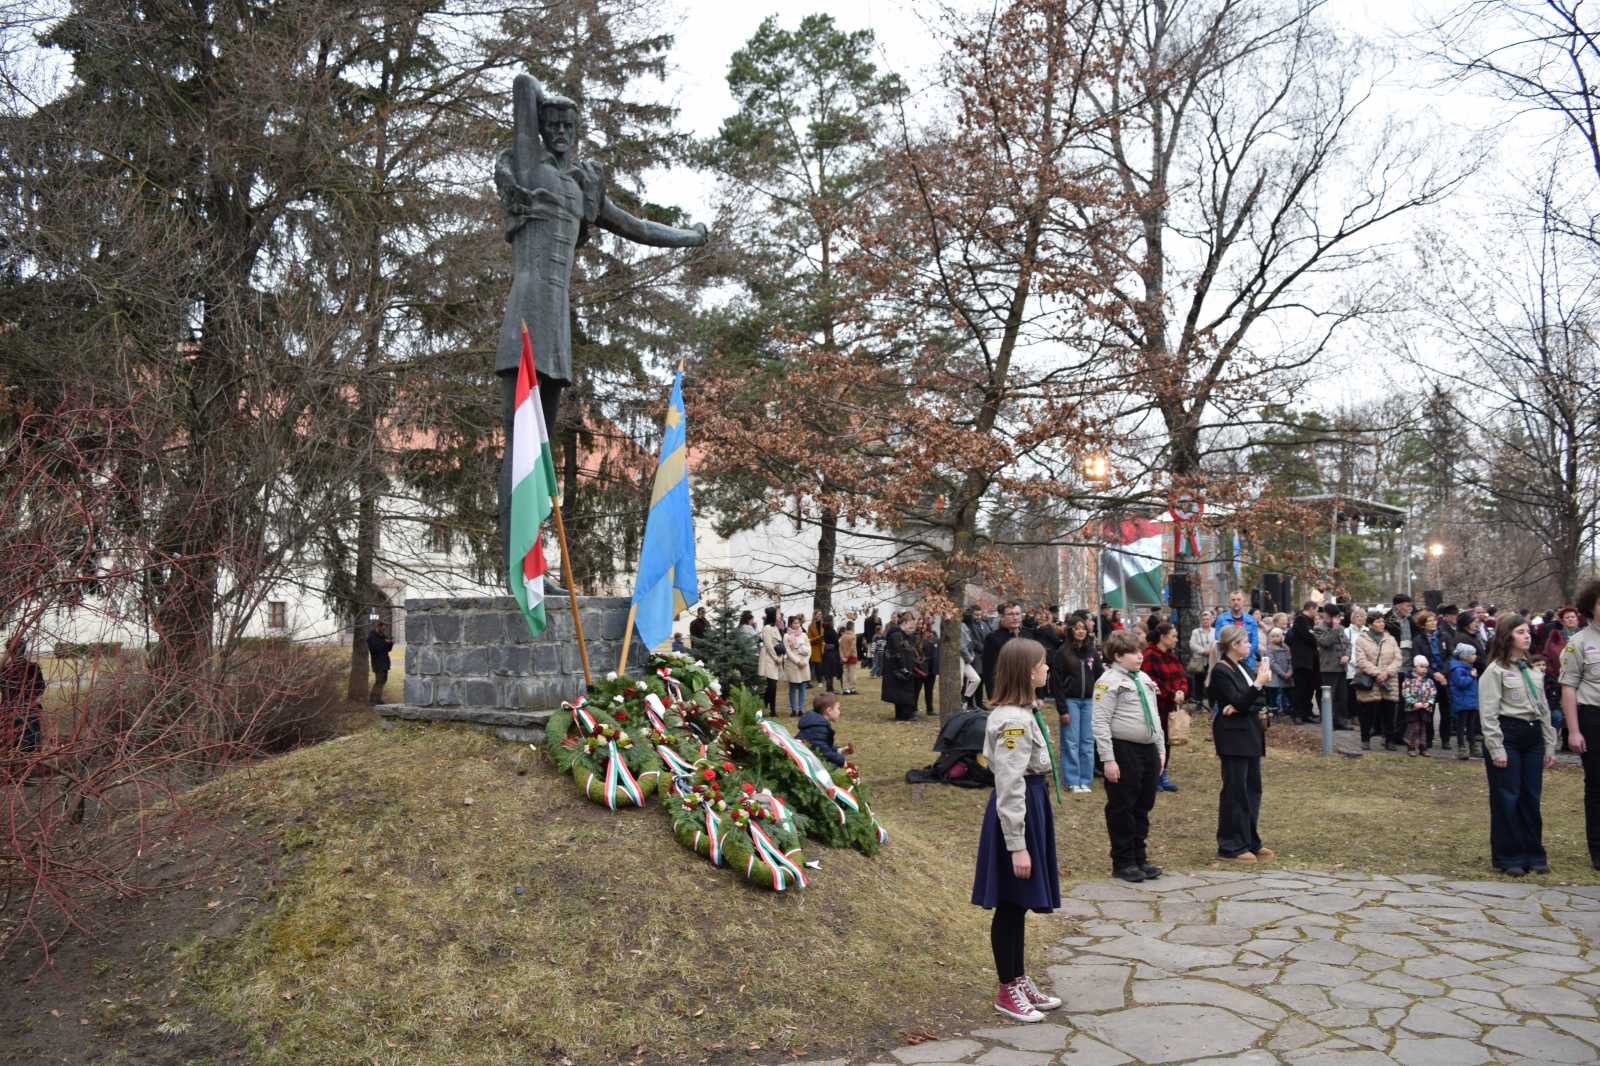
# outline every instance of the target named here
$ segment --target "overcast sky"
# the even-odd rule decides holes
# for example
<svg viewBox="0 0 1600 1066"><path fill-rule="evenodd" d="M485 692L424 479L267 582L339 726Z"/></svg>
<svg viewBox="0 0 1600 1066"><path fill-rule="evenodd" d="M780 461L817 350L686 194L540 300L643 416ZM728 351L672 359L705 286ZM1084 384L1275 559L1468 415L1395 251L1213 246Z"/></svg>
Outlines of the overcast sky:
<svg viewBox="0 0 1600 1066"><path fill-rule="evenodd" d="M938 5L907 0L802 0L798 3L679 0L677 22L668 26L676 34L670 73L660 95L680 107L678 127L697 137L710 136L736 105L725 84L729 57L750 38L764 18L774 13L790 28L811 11L829 13L843 30L871 29L877 38L880 68L897 72L915 89L927 85L939 56L937 41L925 21ZM1394 64L1369 107L1375 121L1384 114L1455 128L1458 137L1468 130L1493 130L1470 139L1496 147L1511 164L1497 163L1430 217L1459 228L1461 217L1488 210L1493 195L1505 187L1518 162L1536 156L1516 146L1537 142L1537 123L1514 122L1508 129L1498 125L1510 117L1495 101L1459 84L1440 86L1438 70L1418 58L1416 34L1426 23L1459 5L1462 0L1329 0L1328 14L1390 52ZM711 177L680 168L648 176L649 198L683 205L698 219L712 216L714 189ZM1390 364L1381 375L1340 375L1317 385L1315 400L1336 402L1394 386L1395 368ZM1345 356L1353 366L1371 360L1393 362L1364 347L1353 330L1345 332ZM1387 238L1404 240L1409 232L1397 225ZM1414 216L1402 225L1410 228L1424 220Z"/></svg>

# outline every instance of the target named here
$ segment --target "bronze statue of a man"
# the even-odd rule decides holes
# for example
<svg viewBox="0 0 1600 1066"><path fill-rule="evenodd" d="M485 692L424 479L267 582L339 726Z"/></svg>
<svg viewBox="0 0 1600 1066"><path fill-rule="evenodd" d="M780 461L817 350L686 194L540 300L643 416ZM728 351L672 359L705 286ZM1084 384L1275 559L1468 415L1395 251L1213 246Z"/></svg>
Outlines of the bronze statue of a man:
<svg viewBox="0 0 1600 1066"><path fill-rule="evenodd" d="M587 240L593 225L638 243L660 247L698 247L707 241L706 226L680 229L636 218L607 198L605 169L596 161L573 162L578 116L576 104L564 97L545 94L536 79L524 74L513 81L514 146L498 156L494 175L505 217L506 238L513 248L514 278L498 343L495 368L502 386L505 450L499 482L499 524L503 558L507 552L511 498L510 463L517 372L521 353L521 323L527 322L546 423L554 439L561 392L573 379L568 288L576 250Z"/></svg>

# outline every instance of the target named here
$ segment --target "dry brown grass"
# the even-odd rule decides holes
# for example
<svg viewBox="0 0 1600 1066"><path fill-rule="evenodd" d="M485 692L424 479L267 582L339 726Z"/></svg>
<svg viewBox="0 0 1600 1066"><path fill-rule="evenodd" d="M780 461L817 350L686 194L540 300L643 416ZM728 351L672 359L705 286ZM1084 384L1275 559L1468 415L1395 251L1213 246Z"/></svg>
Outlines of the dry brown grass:
<svg viewBox="0 0 1600 1066"><path fill-rule="evenodd" d="M933 719L896 726L876 699L847 698L840 739L855 741L868 786L893 839L879 858L815 849L824 865L805 894L754 891L678 846L657 810L613 814L587 803L543 758L461 730L424 727L378 730L292 754L210 786L220 806L243 814L299 860L272 912L238 934L184 954L188 990L253 1031L261 1063L481 1064L515 1062L767 1061L889 1046L914 1029L949 1035L987 1018L991 986L986 914L968 905L973 848L987 791L905 785L903 771L932 761ZM1268 759L1263 833L1285 864L1487 877L1486 804L1481 765L1375 756L1351 761L1288 750ZM1217 773L1207 743L1179 750L1174 769L1183 791L1158 799L1151 858L1178 870L1213 863ZM1546 837L1557 879L1596 883L1583 854L1579 773L1563 767L1546 780ZM1101 795L1066 796L1056 822L1065 877L1098 879L1108 872ZM1070 930L1065 918L1031 922L1032 951Z"/></svg>

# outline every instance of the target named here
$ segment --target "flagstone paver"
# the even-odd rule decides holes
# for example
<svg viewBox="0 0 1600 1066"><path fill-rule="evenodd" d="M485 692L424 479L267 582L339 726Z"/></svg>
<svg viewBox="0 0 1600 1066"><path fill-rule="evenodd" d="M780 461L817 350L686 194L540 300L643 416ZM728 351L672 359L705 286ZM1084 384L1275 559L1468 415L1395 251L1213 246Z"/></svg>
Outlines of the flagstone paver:
<svg viewBox="0 0 1600 1066"><path fill-rule="evenodd" d="M1170 876L1142 886L1097 881L1071 887L1066 903L1077 928L1047 951L1034 950L1035 977L1066 1001L1044 1024L992 1026L837 1066L893 1059L904 1066L949 1063L965 1066L1114 1066L1175 1063L1210 1066L1600 1066L1600 889L1535 882L1453 881L1430 875L1381 876L1347 872L1221 870Z"/></svg>

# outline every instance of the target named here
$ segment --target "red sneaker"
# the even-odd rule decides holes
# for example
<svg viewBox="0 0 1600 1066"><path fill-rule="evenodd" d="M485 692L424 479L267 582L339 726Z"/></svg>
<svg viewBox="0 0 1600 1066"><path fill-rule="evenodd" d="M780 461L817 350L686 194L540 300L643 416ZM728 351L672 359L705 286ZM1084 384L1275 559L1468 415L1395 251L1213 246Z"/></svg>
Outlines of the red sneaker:
<svg viewBox="0 0 1600 1066"><path fill-rule="evenodd" d="M994 1003L995 1009L1004 1016L1019 1022L1035 1022L1043 1020L1044 1016L1032 1004L1023 988L1022 978L1012 982L1000 985Z"/></svg>
<svg viewBox="0 0 1600 1066"><path fill-rule="evenodd" d="M1063 1002L1060 998L1044 994L1030 977L1025 975L1019 981L1023 991L1031 1005L1038 1011L1049 1011L1059 1008Z"/></svg>

